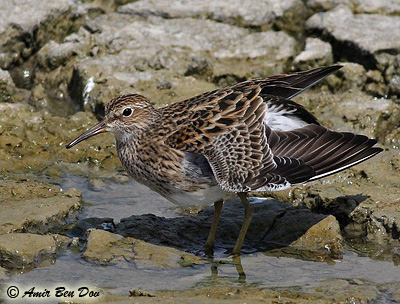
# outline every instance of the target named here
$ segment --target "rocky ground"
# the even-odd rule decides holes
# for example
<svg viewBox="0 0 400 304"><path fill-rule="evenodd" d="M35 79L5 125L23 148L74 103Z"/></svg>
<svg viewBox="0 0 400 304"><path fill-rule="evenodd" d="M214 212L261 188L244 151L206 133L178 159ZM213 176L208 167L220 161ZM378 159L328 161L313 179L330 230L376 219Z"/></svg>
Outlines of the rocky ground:
<svg viewBox="0 0 400 304"><path fill-rule="evenodd" d="M245 79L339 63L344 67L315 88L295 99L316 115L324 125L336 130L357 132L376 138L385 151L372 160L323 180L272 194L273 198L255 205L255 214L244 249L247 254L266 252L270 256L280 256L332 263L349 250L378 261L388 261L397 267L400 263L400 189L397 184L400 179L400 107L398 101L400 89L400 4L395 0L358 0L212 1L118 0L110 1L70 0L50 1L26 0L20 1L4 0L0 14L0 281L11 282L17 272L50 267L61 257L71 254L92 267L117 267L127 261L140 269L177 271L215 264L203 256L203 246L212 217L212 209L176 211L172 218L124 211L125 217L120 222L98 217L85 216L93 208L77 190L63 189L62 183L74 175L89 181L90 188L101 193L107 189L107 180L122 185L129 180L118 162L112 135L103 135L82 143L70 150L65 149L65 144L95 123L104 113L104 106L110 98L126 93L143 94L160 106ZM150 292L131 289L131 295L137 303L185 303L195 300L200 303L241 303L245 298L253 301L311 303L359 303L400 301L399 280L386 284L337 278L322 280L314 286L262 288L249 284L230 287L227 283L189 288L181 291L171 288L161 292L156 282ZM242 212L239 202L232 199L225 207L217 237L219 247L229 251L240 228ZM104 302L126 302L129 296L109 289ZM241 264L235 261L239 275ZM115 204L110 196L109 207ZM89 279L96 286L96 278Z"/></svg>

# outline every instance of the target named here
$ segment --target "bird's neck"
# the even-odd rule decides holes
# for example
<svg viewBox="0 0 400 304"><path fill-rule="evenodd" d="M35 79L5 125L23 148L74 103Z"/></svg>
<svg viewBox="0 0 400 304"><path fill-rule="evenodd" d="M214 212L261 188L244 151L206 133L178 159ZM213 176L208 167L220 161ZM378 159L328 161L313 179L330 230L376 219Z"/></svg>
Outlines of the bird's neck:
<svg viewBox="0 0 400 304"><path fill-rule="evenodd" d="M117 147L122 148L129 146L130 149L136 150L137 145L139 145L146 133L149 129L154 128L154 126L160 122L161 118L161 113L156 109L152 109L154 110L148 112L145 116L142 116L140 121L135 122L135 123L131 128L118 132L114 132L116 139Z"/></svg>

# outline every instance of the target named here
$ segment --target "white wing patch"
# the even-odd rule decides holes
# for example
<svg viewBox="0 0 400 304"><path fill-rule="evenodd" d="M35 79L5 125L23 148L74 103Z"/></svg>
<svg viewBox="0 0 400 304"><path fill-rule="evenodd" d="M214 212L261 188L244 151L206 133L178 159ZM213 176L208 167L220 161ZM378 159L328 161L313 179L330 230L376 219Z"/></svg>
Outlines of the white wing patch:
<svg viewBox="0 0 400 304"><path fill-rule="evenodd" d="M267 110L263 121L267 125L274 130L284 131L288 131L299 128L303 127L308 124L308 123L292 114L296 113L296 109L289 110L284 108L283 104L279 105L275 105L268 101L267 106Z"/></svg>

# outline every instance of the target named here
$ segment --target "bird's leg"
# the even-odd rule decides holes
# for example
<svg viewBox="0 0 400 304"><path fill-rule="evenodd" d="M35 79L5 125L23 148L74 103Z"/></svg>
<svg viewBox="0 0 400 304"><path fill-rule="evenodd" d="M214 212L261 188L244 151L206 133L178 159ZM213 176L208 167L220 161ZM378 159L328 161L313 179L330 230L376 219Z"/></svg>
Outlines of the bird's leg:
<svg viewBox="0 0 400 304"><path fill-rule="evenodd" d="M239 193L236 195L238 195L242 202L244 206L245 211L244 220L242 224L240 232L232 253L234 255L240 255L241 248L249 226L252 218L253 212L254 207L250 205L248 201L245 193Z"/></svg>
<svg viewBox="0 0 400 304"><path fill-rule="evenodd" d="M232 260L236 268L236 270L239 276L238 275L238 279L239 283L246 283L246 275L243 268L240 255L235 255Z"/></svg>
<svg viewBox="0 0 400 304"><path fill-rule="evenodd" d="M214 251L214 243L216 232L220 217L223 204L223 200L219 200L214 203L214 208L215 208L213 221L210 229L208 237L206 241L205 247L205 251L206 255L211 256L213 255Z"/></svg>

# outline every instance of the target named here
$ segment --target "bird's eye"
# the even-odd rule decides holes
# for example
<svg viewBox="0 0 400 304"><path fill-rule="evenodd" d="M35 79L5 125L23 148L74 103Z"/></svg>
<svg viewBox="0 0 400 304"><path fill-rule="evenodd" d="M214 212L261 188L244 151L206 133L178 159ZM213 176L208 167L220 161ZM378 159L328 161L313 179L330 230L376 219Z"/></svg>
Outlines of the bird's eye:
<svg viewBox="0 0 400 304"><path fill-rule="evenodd" d="M127 117L131 115L133 111L132 108L128 108L130 107L126 108L123 110L123 116Z"/></svg>

